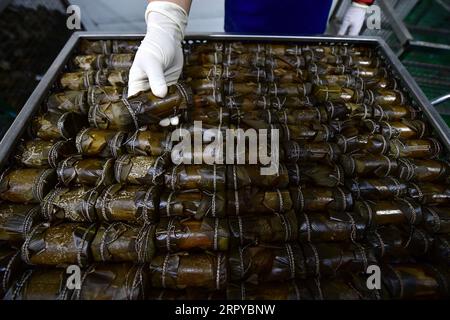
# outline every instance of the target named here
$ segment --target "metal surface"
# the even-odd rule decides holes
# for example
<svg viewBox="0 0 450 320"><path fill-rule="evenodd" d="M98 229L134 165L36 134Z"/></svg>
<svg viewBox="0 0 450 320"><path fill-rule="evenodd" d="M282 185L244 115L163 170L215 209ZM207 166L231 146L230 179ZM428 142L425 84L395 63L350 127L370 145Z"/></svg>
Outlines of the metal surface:
<svg viewBox="0 0 450 320"><path fill-rule="evenodd" d="M423 93L412 77L383 39L371 37L331 37L325 36L321 37L315 36L294 37L290 36L275 36L228 34L225 33L221 34L191 34L186 36L185 40L208 40L223 41L232 40L245 41L243 40L266 42L294 42L300 44L359 44L371 46L379 50L381 55L385 58L387 63L391 68L395 76L399 78L402 83L404 89L409 93L410 97L427 118L448 151L450 151L450 130L444 121ZM40 82L17 117L12 125L7 132L0 143L0 166L4 166L7 162L10 154L13 150L24 132L34 114L38 112L41 104L69 58L77 46L80 39L100 40L117 39L138 39L143 38L144 34L122 34L102 33L76 32L69 40Z"/></svg>
<svg viewBox="0 0 450 320"><path fill-rule="evenodd" d="M439 50L443 50L450 51L450 45L438 43L429 42L425 41L410 41L409 43L410 47L410 51L412 49L422 49Z"/></svg>
<svg viewBox="0 0 450 320"><path fill-rule="evenodd" d="M450 94L447 94L447 95L437 98L430 103L434 106L435 106L445 102L445 101L450 100Z"/></svg>
<svg viewBox="0 0 450 320"><path fill-rule="evenodd" d="M407 5L402 1L379 0L375 3L381 8L381 29L377 30L375 29L371 30L366 28L362 32L362 34L370 36L378 36L383 38L395 52L397 55L401 55L408 43L413 38L403 22L403 19L407 14L414 7L412 2Z"/></svg>
<svg viewBox="0 0 450 320"><path fill-rule="evenodd" d="M413 35L414 38L405 49L402 55L401 60L429 99L431 100L449 93L450 89L450 31L448 27L448 22L450 18L449 11L445 10L445 5L450 6L450 0L436 1L438 0L421 0L410 14L406 17L405 22L407 27ZM450 127L450 101L446 101L435 107Z"/></svg>
<svg viewBox="0 0 450 320"><path fill-rule="evenodd" d="M435 0L436 2L437 3L445 10L449 12L450 12L450 5L441 0Z"/></svg>
<svg viewBox="0 0 450 320"><path fill-rule="evenodd" d="M391 26L397 37L400 41L402 45L408 44L407 43L414 38L406 27L402 20L396 13L394 8L389 1L382 0L378 2L384 15L386 15L390 22L391 22Z"/></svg>

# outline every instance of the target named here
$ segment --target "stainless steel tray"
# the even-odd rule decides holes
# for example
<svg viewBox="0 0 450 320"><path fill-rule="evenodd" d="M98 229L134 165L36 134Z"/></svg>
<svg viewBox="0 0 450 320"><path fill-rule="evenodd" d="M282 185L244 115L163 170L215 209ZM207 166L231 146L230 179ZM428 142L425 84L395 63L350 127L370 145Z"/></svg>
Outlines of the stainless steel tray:
<svg viewBox="0 0 450 320"><path fill-rule="evenodd" d="M300 44L363 44L377 49L393 73L397 77L406 93L413 102L414 106L421 110L435 130L436 134L444 145L447 151L450 151L450 130L444 121L433 107L410 74L397 58L385 41L377 37L359 37L355 38L347 37L312 36L277 36L224 34L191 34L186 36L186 40L208 40L225 41L229 40L271 42L288 42ZM0 143L0 168L7 164L10 154L26 129L31 119L38 111L43 101L70 57L77 48L81 39L101 40L142 39L144 35L140 34L128 34L106 33L76 32L68 41L36 88Z"/></svg>

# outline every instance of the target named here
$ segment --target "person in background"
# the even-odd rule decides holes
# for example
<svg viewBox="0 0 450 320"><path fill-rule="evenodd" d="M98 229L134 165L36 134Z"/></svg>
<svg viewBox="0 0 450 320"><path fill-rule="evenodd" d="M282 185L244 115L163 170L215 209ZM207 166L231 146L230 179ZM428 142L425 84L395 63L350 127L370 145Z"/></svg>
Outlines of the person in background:
<svg viewBox="0 0 450 320"><path fill-rule="evenodd" d="M129 75L129 96L133 95L140 91L151 89L156 96L163 98L167 93L167 87L177 82L183 67L183 57L181 44L184 36L192 0L169 0L161 1L149 0L145 15L147 26L147 33L137 53ZM225 0L225 32L249 34L288 35L305 35L320 34L325 31L331 6L333 0ZM343 22L339 31L339 35L358 35L363 25L367 7L372 4L374 0L354 0L344 17ZM166 120L162 125L177 124L178 118Z"/></svg>

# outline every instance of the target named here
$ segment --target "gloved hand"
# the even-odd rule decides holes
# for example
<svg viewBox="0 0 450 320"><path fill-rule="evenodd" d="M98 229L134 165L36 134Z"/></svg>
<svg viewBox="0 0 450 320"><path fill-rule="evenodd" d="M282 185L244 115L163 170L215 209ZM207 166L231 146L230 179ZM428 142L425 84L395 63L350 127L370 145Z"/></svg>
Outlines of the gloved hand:
<svg viewBox="0 0 450 320"><path fill-rule="evenodd" d="M365 16L368 6L366 5L353 2L344 16L342 24L338 33L338 35L342 36L347 34L351 36L355 36L359 35L365 20Z"/></svg>
<svg viewBox="0 0 450 320"><path fill-rule="evenodd" d="M153 1L148 4L145 16L147 27L147 33L137 52L129 74L128 97L142 91L150 89L154 95L162 98L166 96L168 88L167 87L176 83L180 76L183 66L183 54L181 45L187 23L188 16L185 10L175 3L163 1ZM165 119L161 121L161 125L178 124L178 117L170 119Z"/></svg>

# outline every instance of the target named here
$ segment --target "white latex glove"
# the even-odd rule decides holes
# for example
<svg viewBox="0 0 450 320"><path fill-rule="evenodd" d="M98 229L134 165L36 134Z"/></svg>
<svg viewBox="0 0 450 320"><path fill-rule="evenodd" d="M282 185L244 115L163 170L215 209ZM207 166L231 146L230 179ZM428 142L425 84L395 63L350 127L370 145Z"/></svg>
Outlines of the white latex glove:
<svg viewBox="0 0 450 320"><path fill-rule="evenodd" d="M338 35L342 36L347 34L351 36L355 36L359 35L365 20L365 16L368 6L366 5L353 2L344 16L342 24L338 33Z"/></svg>
<svg viewBox="0 0 450 320"><path fill-rule="evenodd" d="M153 1L148 4L145 16L147 27L147 33L137 52L132 66L129 75L128 95L131 96L141 91L150 89L154 95L162 98L166 96L168 88L167 87L176 83L181 73L183 65L183 54L181 45L187 23L188 16L185 10L175 3L163 1Z"/></svg>

